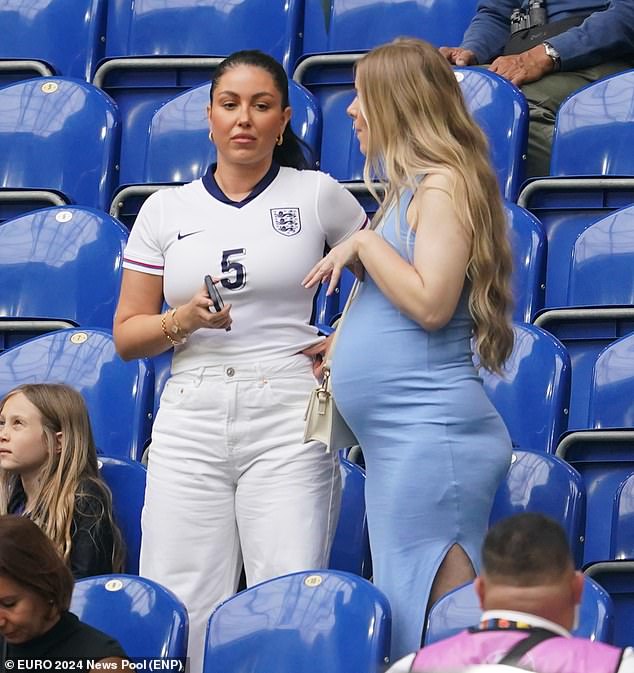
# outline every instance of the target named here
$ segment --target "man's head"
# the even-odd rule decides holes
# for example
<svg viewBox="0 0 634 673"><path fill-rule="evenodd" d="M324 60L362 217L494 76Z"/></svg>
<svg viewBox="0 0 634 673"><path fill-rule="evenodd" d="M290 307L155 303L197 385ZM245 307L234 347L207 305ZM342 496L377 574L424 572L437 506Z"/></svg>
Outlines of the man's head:
<svg viewBox="0 0 634 673"><path fill-rule="evenodd" d="M504 519L491 528L485 539L482 551L482 573L474 583L483 610L513 610L534 614L559 624L568 629L573 627L576 605L580 602L583 585L583 575L575 570L564 531L555 521L541 514L523 513Z"/></svg>

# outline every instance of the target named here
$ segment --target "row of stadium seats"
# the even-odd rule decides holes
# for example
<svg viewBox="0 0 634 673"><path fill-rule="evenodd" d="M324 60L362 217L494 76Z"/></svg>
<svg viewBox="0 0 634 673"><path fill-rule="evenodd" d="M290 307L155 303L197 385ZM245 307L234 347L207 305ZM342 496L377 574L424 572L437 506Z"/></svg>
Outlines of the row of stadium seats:
<svg viewBox="0 0 634 673"><path fill-rule="evenodd" d="M204 673L263 673L274 670L278 673L317 673L327 669L330 673L342 673L354 670L376 673L385 670L390 645L391 615L387 601L380 591L366 580L346 572L330 570L317 570L296 573L273 579L245 590L221 604L210 616L207 632ZM162 657L185 658L188 627L187 611L176 597L159 584L148 579L126 575L107 575L79 580L75 586L71 608L81 619L117 638L131 657L147 659ZM605 562L592 565L586 570L578 624L573 633L577 636L627 647L633 642L632 624L634 563L630 562ZM480 610L473 585L469 583L449 592L434 605L427 618L424 643L433 643L477 622Z"/></svg>
<svg viewBox="0 0 634 673"><path fill-rule="evenodd" d="M322 673L345 673L355 670L377 673L384 670L390 643L391 617L387 601L380 591L364 579L341 571L321 570L297 573L274 579L246 590L219 606L209 620L204 673L261 673L274 670L278 673ZM188 620L185 608L172 593L151 580L125 575L110 575L80 580L76 583L71 608L82 620L116 637L130 656L147 659L162 657L185 658ZM632 624L634 563L630 562L595 563L586 573L576 636L626 646L633 642ZM428 615L424 644L435 642L477 622L480 612L473 585L469 583L452 591L437 602Z"/></svg>
<svg viewBox="0 0 634 673"><path fill-rule="evenodd" d="M612 404L610 418L598 417L595 403L590 400L592 374L600 350L633 331L634 278L631 273L634 250L631 234L634 207L625 208L594 224L579 236L565 268L559 270L562 284L570 279L569 302L538 312L543 294L543 271L546 246L539 221L516 205L507 205L515 259L516 322L534 322L559 338L566 348L542 335L541 367L533 367L535 333L546 334L537 328L517 327L516 347L504 380L484 378L519 447L553 452L562 433L567 429L626 426L632 422L618 404ZM123 253L128 231L113 218L98 210L76 207L57 207L33 212L2 224L0 230L0 351L38 334L63 327L83 327L111 329L121 278ZM139 430L132 440L102 441L102 447L139 457L151 422L141 410L135 422L120 425L121 431ZM154 362L160 377L150 385L130 384L142 400L141 409L154 410L168 364L166 356ZM328 325L338 312L350 286L349 275L337 294L327 299L322 292L317 300L317 322ZM123 364L120 381L150 378L149 367L140 362ZM530 403L543 405L547 423L522 417L522 411ZM157 394L149 391L143 399L139 392L156 386ZM108 357L115 357L112 345L107 346Z"/></svg>
<svg viewBox="0 0 634 673"><path fill-rule="evenodd" d="M624 543L615 541L618 535L605 526L606 516L610 518L622 482L634 471L634 453L630 450L633 435L632 426L634 375L634 334L618 340L603 352L597 360L591 385L592 419L588 429L568 433L557 443L560 433L566 430L565 413L558 405L566 404L570 371L568 355L554 337L531 325L517 323L514 353L503 376L484 374L485 388L505 420L518 450L532 450L536 460L557 460L544 449L554 451L581 474L589 502L587 515L568 525L579 560L585 563L615 557ZM115 354L111 334L107 330L67 328L28 340L0 354L0 396L20 383L40 381L66 382L82 392L90 412L97 444L102 454L128 460L139 459L148 439L158 394L155 390L154 366L151 360L124 362ZM362 573L369 567L365 515L361 513L348 522L342 519L341 554L337 567ZM363 490L358 474L353 470L346 477L350 503L347 511L358 512ZM506 487L502 502L521 502L527 496L529 479L523 478ZM543 475L537 484L544 489L544 502L557 503L555 494L574 498L579 486L549 488ZM578 510L567 501L558 510L560 519ZM538 470L523 470L528 475ZM586 545L578 545L584 537Z"/></svg>
<svg viewBox="0 0 634 673"><path fill-rule="evenodd" d="M66 78L50 77L22 81L0 89L0 221L37 207L74 203L109 210L130 228L144 198L161 185L186 182L198 178L215 158L215 149L208 139L208 82L165 101L154 98L155 88L140 87L133 96L134 102L113 99L91 84ZM633 132L634 70L604 79L574 94L563 104L557 119L551 177L530 181L521 191L518 202L537 214L544 224L549 243L561 239L570 244L588 218L634 201L634 163L628 142ZM312 89L314 94L292 81L289 95L294 112L292 126L310 147L312 161L357 192L363 204L370 204L362 184L363 159L345 110L354 95L351 77ZM505 79L480 68L455 68L469 108L489 138L493 162L505 197L514 201L523 183L527 130L527 106L522 94ZM575 226L562 229L562 218L575 221ZM550 283L555 297L561 286ZM610 105L609 114L605 113L606 100ZM588 145L594 152L586 156Z"/></svg>
<svg viewBox="0 0 634 673"><path fill-rule="evenodd" d="M117 104L93 85L63 78L37 78L9 85L0 91L0 221L42 205L81 204L110 211L130 227L141 203L159 185L188 182L201 176L215 157L215 147L209 142L206 109L209 102L209 83L190 89L160 107L161 101L152 100L153 90L142 89L139 94L144 100L131 108L119 100ZM489 136L500 182L507 195L515 194L521 182L527 125L526 103L518 91L499 76L479 69L456 71L472 112ZM317 99L301 85L291 81L290 100L293 110L292 127L311 149L310 160L343 182L362 180L363 161L352 126L344 111L353 98L351 82L333 101L318 103ZM141 110L151 109L153 113L148 120ZM119 190L110 206L116 186Z"/></svg>
<svg viewBox="0 0 634 673"><path fill-rule="evenodd" d="M129 77L153 86L159 78L177 88L202 82L217 59L239 49L260 49L278 58L290 75L297 61L308 55L365 50L403 34L413 34L437 45L458 43L475 11L476 0L413 0L395 10L380 0L350 3L343 0L289 0L283 3L266 0L245 0L228 3L223 0L75 0L71 3L5 0L0 8L0 24L4 27L0 55L0 83L37 75L59 75L112 82L113 86L121 86Z"/></svg>

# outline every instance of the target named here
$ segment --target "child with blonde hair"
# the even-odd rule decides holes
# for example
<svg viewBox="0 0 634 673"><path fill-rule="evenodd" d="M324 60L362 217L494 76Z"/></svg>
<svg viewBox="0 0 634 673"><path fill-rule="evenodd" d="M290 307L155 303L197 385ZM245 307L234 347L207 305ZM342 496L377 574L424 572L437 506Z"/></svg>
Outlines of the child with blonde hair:
<svg viewBox="0 0 634 673"><path fill-rule="evenodd" d="M60 384L24 384L10 391L0 402L0 514L21 514L31 519L46 533L70 568L75 578L121 571L123 558L121 535L113 519L110 491L99 475L96 451L86 405L81 395L69 386Z"/></svg>

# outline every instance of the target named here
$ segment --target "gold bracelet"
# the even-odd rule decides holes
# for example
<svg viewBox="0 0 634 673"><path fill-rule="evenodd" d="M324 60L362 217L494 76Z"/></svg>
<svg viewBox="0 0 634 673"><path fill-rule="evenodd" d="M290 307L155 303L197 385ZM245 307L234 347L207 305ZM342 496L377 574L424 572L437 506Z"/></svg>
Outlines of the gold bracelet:
<svg viewBox="0 0 634 673"><path fill-rule="evenodd" d="M172 321L176 330L175 334L179 338L184 341L187 339L188 335L189 334L185 333L176 317L176 312L179 307L176 307L171 310L171 315Z"/></svg>
<svg viewBox="0 0 634 673"><path fill-rule="evenodd" d="M169 334L166 323L166 319L169 312L169 311L163 313L161 317L161 327L163 332L165 336L172 346L180 345L182 343L176 340Z"/></svg>

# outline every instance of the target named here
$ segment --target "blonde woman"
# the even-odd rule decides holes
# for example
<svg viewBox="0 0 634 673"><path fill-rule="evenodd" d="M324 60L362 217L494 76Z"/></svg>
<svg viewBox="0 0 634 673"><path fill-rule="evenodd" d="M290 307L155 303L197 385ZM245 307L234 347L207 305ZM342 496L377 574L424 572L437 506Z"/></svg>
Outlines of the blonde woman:
<svg viewBox="0 0 634 673"><path fill-rule="evenodd" d="M486 140L467 112L451 67L431 45L414 39L402 39L372 50L359 61L356 71L356 97L349 109L366 163L365 174L383 177L385 191L373 230L360 231L332 250L304 279L305 286L327 281L332 292L345 265L363 271L364 281L342 327L333 362L333 389L339 408L361 442L367 470L366 494L375 583L388 595L393 611L393 656L397 658L420 646L426 607L447 591L475 576L494 492L510 464L511 444L506 428L485 394L473 362L472 339L481 366L497 372L512 349L513 335L509 321L511 257L499 191L488 157Z"/></svg>
<svg viewBox="0 0 634 673"><path fill-rule="evenodd" d="M47 535L70 568L74 578L122 571L122 545L119 531L113 520L110 491L99 476L96 452L87 410L82 396L69 386L58 384L26 384L13 389L0 402L0 514L22 514L34 521Z"/></svg>

